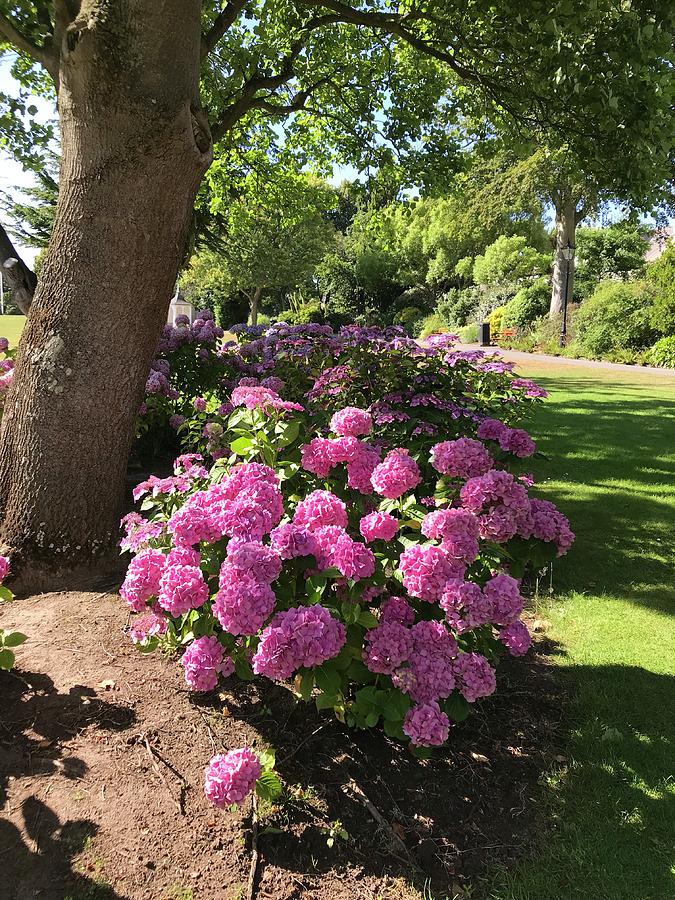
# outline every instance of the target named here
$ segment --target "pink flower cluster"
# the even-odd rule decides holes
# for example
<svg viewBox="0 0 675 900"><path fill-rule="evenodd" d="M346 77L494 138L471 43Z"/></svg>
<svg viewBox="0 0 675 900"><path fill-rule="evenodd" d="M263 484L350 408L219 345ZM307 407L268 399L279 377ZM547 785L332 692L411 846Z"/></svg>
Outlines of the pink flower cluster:
<svg viewBox="0 0 675 900"><path fill-rule="evenodd" d="M455 639L442 622L432 621L420 621L411 627L412 647L407 662L407 666L396 669L392 675L392 683L416 703L426 703L443 698L447 698L455 688L455 679L453 669L453 661L459 652Z"/></svg>
<svg viewBox="0 0 675 900"><path fill-rule="evenodd" d="M549 501L534 498L530 502L530 510L532 518L531 527L531 535L539 540L556 543L558 549L558 556L564 555L570 548L575 539L575 535L570 529L568 519ZM521 536L530 537L526 531Z"/></svg>
<svg viewBox="0 0 675 900"><path fill-rule="evenodd" d="M431 465L440 473L451 477L464 479L482 475L492 467L493 461L485 446L479 441L468 438L460 438L455 440L438 443L431 448Z"/></svg>
<svg viewBox="0 0 675 900"><path fill-rule="evenodd" d="M421 527L422 534L431 539L437 539L441 541L441 549L458 564L470 565L477 557L479 550L478 540L480 531L480 524L478 518L468 510L457 508L441 508L428 513L423 519Z"/></svg>
<svg viewBox="0 0 675 900"><path fill-rule="evenodd" d="M181 660L187 685L193 691L211 691L216 687L219 673L225 676L231 675L234 670L234 664L229 657L224 660L224 650L217 637L205 636L196 639L191 643L182 656Z"/></svg>
<svg viewBox="0 0 675 900"><path fill-rule="evenodd" d="M4 580L9 572L10 566L10 562L8 557L0 555L0 583Z"/></svg>
<svg viewBox="0 0 675 900"><path fill-rule="evenodd" d="M374 511L365 516L360 520L359 529L366 542L370 543L376 540L381 540L388 541L392 540L398 531L399 523L395 517L387 513Z"/></svg>
<svg viewBox="0 0 675 900"><path fill-rule="evenodd" d="M455 660L453 669L461 695L472 704L477 699L491 695L496 690L496 678L494 670L485 657L473 652L471 653L463 653Z"/></svg>
<svg viewBox="0 0 675 900"><path fill-rule="evenodd" d="M521 459L533 455L536 449L536 444L525 430L510 428L500 421L495 419L485 419L480 424L477 430L477 437L484 440L491 440L497 442L502 450L509 452Z"/></svg>
<svg viewBox="0 0 675 900"><path fill-rule="evenodd" d="M168 529L177 545L193 545L201 542L214 543L225 535L245 540L259 540L277 524L283 515L283 503L277 477L271 468L257 463L243 463L234 469L231 475L223 482L211 485L205 490L196 492L189 497L180 509L175 512L168 521Z"/></svg>
<svg viewBox="0 0 675 900"><path fill-rule="evenodd" d="M178 617L194 609L201 607L209 598L209 590L201 571L197 565L187 564L180 562L172 563L169 557L164 557L166 563L160 579L158 598L159 605L173 617Z"/></svg>
<svg viewBox="0 0 675 900"><path fill-rule="evenodd" d="M388 453L383 462L376 466L371 475L371 482L374 489L377 493L388 499L396 499L408 491L414 489L422 480L419 468L406 449L396 448Z"/></svg>
<svg viewBox="0 0 675 900"><path fill-rule="evenodd" d="M444 611L448 622L459 633L490 623L497 625L509 625L518 620L523 608L523 599L520 593L518 581L507 574L497 574L487 581L482 591L478 585L472 582L455 581L448 583L440 601L440 606Z"/></svg>
<svg viewBox="0 0 675 900"><path fill-rule="evenodd" d="M270 584L280 575L282 560L273 549L258 542L246 542L232 546L233 542L228 547L228 555L221 567L219 577L219 590L214 599L213 611L224 630L233 635L251 635L259 631L274 609L276 598Z"/></svg>
<svg viewBox="0 0 675 900"><path fill-rule="evenodd" d="M168 620L165 615L152 611L147 614L142 616L134 621L130 628L129 634L134 644L142 644L150 638L155 636L159 636L166 633L168 625Z"/></svg>
<svg viewBox="0 0 675 900"><path fill-rule="evenodd" d="M448 738L450 722L447 715L441 711L437 702L431 702L411 707L406 714L403 723L403 731L411 740L412 744L419 746L441 746Z"/></svg>
<svg viewBox="0 0 675 900"><path fill-rule="evenodd" d="M347 436L336 439L315 438L301 448L302 468L324 479L334 467L340 464L346 464L349 486L365 494L372 494L371 475L380 461L380 454L371 446L353 436Z"/></svg>
<svg viewBox="0 0 675 900"><path fill-rule="evenodd" d="M530 502L525 488L508 472L501 470L491 470L484 475L472 478L465 482L460 491L460 497L463 507L478 516L480 525L480 535L483 539L503 543L509 540L522 530L530 521Z"/></svg>
<svg viewBox="0 0 675 900"><path fill-rule="evenodd" d="M332 617L329 611L320 605L305 607L296 607L277 614L263 631L258 648L252 659L253 672L275 680L285 680L300 668L311 668L337 656L347 639L344 625Z"/></svg>
<svg viewBox="0 0 675 900"><path fill-rule="evenodd" d="M148 600L158 594L160 589L160 582L167 557L160 550L146 549L136 555L130 563L123 583L120 589L120 594L135 613L143 610Z"/></svg>
<svg viewBox="0 0 675 900"><path fill-rule="evenodd" d="M301 411L305 408L299 404L283 400L275 391L267 387L243 385L241 384L232 391L230 401L233 407L244 406L249 410L258 408L267 412L271 410L280 411Z"/></svg>
<svg viewBox="0 0 675 900"><path fill-rule="evenodd" d="M448 581L462 577L464 573L464 566L456 561L441 547L430 545L415 544L402 552L399 561L399 568L402 574L402 582L412 597L416 597L428 602L436 602L440 599Z"/></svg>
<svg viewBox="0 0 675 900"><path fill-rule="evenodd" d="M221 809L232 804L240 805L247 796L254 790L256 783L262 772L260 762L256 754L247 747L229 751L226 755L216 755L210 761L205 771L204 791L207 798L213 805Z"/></svg>
<svg viewBox="0 0 675 900"><path fill-rule="evenodd" d="M365 435L371 432L373 425L372 417L367 411L356 407L347 407L333 414L330 425L332 431L340 436L346 436L357 437L361 435Z"/></svg>

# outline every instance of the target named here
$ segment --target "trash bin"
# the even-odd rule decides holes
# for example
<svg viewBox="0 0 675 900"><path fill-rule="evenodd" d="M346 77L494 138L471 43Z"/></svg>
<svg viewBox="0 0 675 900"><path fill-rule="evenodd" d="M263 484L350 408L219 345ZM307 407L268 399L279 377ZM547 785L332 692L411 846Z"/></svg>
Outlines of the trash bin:
<svg viewBox="0 0 675 900"><path fill-rule="evenodd" d="M479 342L481 346L490 346L491 343L490 338L490 326L489 322L483 322L479 327Z"/></svg>

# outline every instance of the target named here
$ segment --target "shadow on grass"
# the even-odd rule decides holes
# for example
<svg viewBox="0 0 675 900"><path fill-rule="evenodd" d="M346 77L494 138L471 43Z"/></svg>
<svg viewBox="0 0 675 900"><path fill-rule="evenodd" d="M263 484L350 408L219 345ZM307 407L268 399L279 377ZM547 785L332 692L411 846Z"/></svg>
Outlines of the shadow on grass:
<svg viewBox="0 0 675 900"><path fill-rule="evenodd" d="M675 613L671 583L675 562L672 536L675 532L675 401L653 395L647 398L633 396L640 389L618 385L615 391L597 382L560 378L539 380L553 395L536 413L531 430L539 436L539 447L549 459L532 462L532 467L542 480L543 493L553 499L569 518L578 540L568 556L556 564L556 586L559 590L572 589L600 594L605 592L663 612ZM546 478L556 483L546 491Z"/></svg>
<svg viewBox="0 0 675 900"><path fill-rule="evenodd" d="M675 753L672 723L675 719L675 676L653 674L637 666L563 666L558 675L573 696L567 715L569 756L564 765L554 767L544 780L543 805L547 818L542 845L523 866L499 875L488 896L502 900L533 898L605 898L609 900L648 900L673 896L672 839L675 816L675 795L672 788L672 763Z"/></svg>

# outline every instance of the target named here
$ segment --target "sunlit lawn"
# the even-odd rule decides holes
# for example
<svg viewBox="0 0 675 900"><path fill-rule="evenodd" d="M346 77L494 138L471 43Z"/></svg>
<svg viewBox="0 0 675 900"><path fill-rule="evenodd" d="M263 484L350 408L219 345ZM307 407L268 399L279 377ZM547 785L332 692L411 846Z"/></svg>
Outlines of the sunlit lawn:
<svg viewBox="0 0 675 900"><path fill-rule="evenodd" d="M534 362L518 370L537 378L553 395L536 415L532 430L540 436L539 448L551 458L534 465L544 480L539 493L557 502L571 520L578 540L568 557L556 564L554 586L557 597L543 610L558 650L554 658L570 698L566 711L565 763L545 777L540 790L546 825L538 855L491 883L486 893L495 900L575 898L594 900L664 900L675 897L675 599L675 378L571 367Z"/></svg>
<svg viewBox="0 0 675 900"><path fill-rule="evenodd" d="M24 316L14 315L0 315L0 337L6 337L9 341L10 347L15 347L18 342L26 320Z"/></svg>

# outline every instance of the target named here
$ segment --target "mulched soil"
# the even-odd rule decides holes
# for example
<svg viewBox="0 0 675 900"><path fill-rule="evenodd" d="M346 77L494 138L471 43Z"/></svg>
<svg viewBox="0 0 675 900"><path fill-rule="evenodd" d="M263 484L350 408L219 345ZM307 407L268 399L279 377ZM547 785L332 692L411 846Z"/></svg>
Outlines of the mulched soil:
<svg viewBox="0 0 675 900"><path fill-rule="evenodd" d="M116 595L55 593L13 602L0 613L0 626L26 632L30 640L17 650L17 670L0 676L0 896L8 900L77 898L147 900L241 900L248 896L253 840L251 801L237 813L215 811L205 802L201 787L204 767L213 753L246 744L276 747L278 769L287 787L286 799L274 808L260 803L254 893L257 898L315 898L321 900L415 897L425 887L436 898L460 896L496 864L508 864L533 850L542 825L537 809L537 778L555 760L562 699L542 644L524 660L507 661L500 670L498 693L453 731L448 750L422 763L380 733L356 733L296 702L289 692L270 683L225 681L222 693L198 700L188 694L175 660L138 654L124 633L128 614Z"/></svg>

